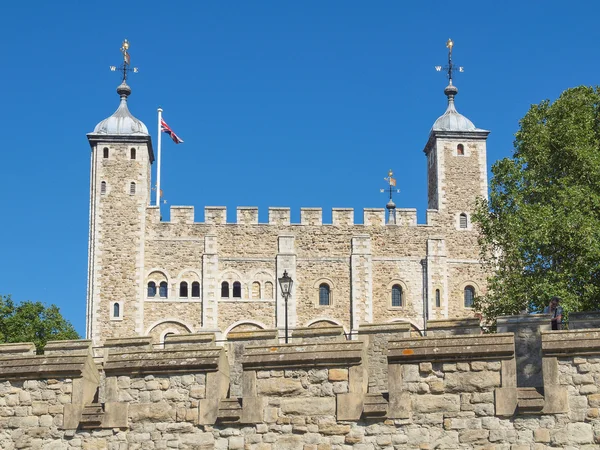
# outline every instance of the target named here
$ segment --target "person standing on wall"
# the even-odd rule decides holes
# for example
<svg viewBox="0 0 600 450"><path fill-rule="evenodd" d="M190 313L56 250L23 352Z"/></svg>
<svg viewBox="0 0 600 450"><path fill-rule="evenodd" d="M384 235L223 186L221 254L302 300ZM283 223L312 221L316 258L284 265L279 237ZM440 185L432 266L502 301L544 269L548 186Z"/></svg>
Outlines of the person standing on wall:
<svg viewBox="0 0 600 450"><path fill-rule="evenodd" d="M544 308L543 313L548 314L552 314L551 322L552 330L562 330L562 322L563 310L560 304L560 298L556 296L552 297L548 306Z"/></svg>

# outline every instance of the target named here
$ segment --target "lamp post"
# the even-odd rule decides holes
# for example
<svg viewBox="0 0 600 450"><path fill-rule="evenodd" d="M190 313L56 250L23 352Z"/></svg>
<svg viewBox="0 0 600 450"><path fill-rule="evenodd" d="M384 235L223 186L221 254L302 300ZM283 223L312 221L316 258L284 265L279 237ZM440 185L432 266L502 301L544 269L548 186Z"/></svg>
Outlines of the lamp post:
<svg viewBox="0 0 600 450"><path fill-rule="evenodd" d="M283 276L279 278L279 283L281 288L281 292L285 300L285 343L288 344L288 299L291 293L293 282L292 278L288 275L287 270L284 270Z"/></svg>

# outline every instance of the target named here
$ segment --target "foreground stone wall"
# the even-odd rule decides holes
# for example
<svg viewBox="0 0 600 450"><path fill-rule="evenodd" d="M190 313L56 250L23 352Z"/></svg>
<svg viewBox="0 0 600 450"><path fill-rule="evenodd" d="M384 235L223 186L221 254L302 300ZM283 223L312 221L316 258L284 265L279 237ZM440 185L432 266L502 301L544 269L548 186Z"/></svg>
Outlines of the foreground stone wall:
<svg viewBox="0 0 600 450"><path fill-rule="evenodd" d="M93 359L90 340L50 343L45 355L35 355L31 344L7 344L0 346L0 448L66 449L133 449L366 450L457 448L515 449L573 448L598 448L600 443L600 332L595 330L540 331L542 386L519 386L514 333L411 337L408 328L385 328L382 324L379 334L368 328L356 341L347 341L339 329L325 328L321 339L313 329L299 331L297 343L285 345L274 343L275 331L238 333L226 346L218 346L209 334L172 337L163 349L152 345L150 338L116 339L107 341L103 357Z"/></svg>

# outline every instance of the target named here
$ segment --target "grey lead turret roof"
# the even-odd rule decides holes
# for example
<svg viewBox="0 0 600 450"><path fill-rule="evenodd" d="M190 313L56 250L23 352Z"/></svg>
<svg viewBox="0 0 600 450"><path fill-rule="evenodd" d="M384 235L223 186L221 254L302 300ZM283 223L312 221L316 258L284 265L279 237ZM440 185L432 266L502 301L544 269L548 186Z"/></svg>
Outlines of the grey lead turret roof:
<svg viewBox="0 0 600 450"><path fill-rule="evenodd" d="M458 93L458 89L450 83L445 89L444 92L448 98L448 106L446 112L436 120L432 127L432 131L478 131L479 129L467 118L458 112L455 107L454 100L455 95Z"/></svg>
<svg viewBox="0 0 600 450"><path fill-rule="evenodd" d="M120 104L116 111L109 117L97 124L92 134L105 135L138 136L149 136L148 130L144 123L132 115L129 110L127 104L127 98L131 93L131 89L124 81L117 88L117 92L121 98Z"/></svg>

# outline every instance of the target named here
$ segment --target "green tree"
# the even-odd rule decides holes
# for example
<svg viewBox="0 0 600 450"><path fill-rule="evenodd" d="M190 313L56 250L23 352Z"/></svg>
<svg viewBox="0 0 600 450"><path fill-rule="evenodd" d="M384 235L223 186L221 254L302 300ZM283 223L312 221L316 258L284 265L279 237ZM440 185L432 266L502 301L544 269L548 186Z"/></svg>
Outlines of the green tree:
<svg viewBox="0 0 600 450"><path fill-rule="evenodd" d="M489 201L480 200L474 219L481 228L482 256L492 274L489 280L489 294L475 300L475 307L492 319L502 314L516 314L527 307L540 310L554 294L561 297L566 311L577 311L597 309L600 301L600 92L598 87L577 87L566 91L553 103L547 100L532 106L520 123L520 129L516 135L513 157L500 160L493 165Z"/></svg>
<svg viewBox="0 0 600 450"><path fill-rule="evenodd" d="M78 339L80 338L73 325L62 316L58 307L54 305L46 306L42 303L27 301L16 304L12 299L10 295L6 296L0 295L0 342L4 343L25 342L33 342L36 347L37 353L42 353L44 347L48 341L55 340Z"/></svg>

